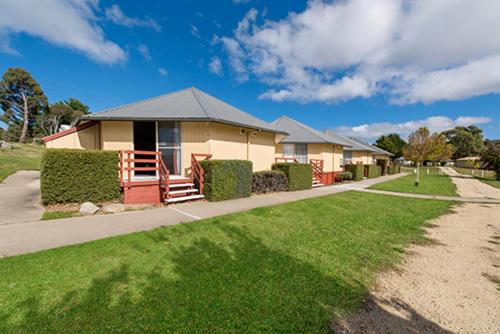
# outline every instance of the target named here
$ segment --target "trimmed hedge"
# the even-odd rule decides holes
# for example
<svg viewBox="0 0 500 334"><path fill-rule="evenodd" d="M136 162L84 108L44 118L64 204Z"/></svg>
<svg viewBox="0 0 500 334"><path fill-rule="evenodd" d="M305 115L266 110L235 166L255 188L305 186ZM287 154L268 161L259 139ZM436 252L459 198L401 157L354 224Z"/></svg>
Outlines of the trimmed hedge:
<svg viewBox="0 0 500 334"><path fill-rule="evenodd" d="M360 164L348 164L344 166L345 171L351 172L353 176L353 180L358 181L362 180L364 176L364 165Z"/></svg>
<svg viewBox="0 0 500 334"><path fill-rule="evenodd" d="M204 171L204 184L203 193L208 201L217 201L247 197L251 196L252 190L252 162L244 160L202 160L201 164Z"/></svg>
<svg viewBox="0 0 500 334"><path fill-rule="evenodd" d="M308 189L312 188L312 168L311 164L293 163L276 163L272 165L272 170L280 171L286 174L288 181L288 190L291 191L301 190Z"/></svg>
<svg viewBox="0 0 500 334"><path fill-rule="evenodd" d="M344 172L339 173L339 175L338 175L342 181L348 180L352 180L353 178L353 174L351 172L347 171L342 171Z"/></svg>
<svg viewBox="0 0 500 334"><path fill-rule="evenodd" d="M262 171L253 173L252 190L255 193L268 193L273 192L288 191L288 182L286 174L280 171Z"/></svg>
<svg viewBox="0 0 500 334"><path fill-rule="evenodd" d="M401 169L401 167L397 165L393 165L388 168L388 174L391 175L395 174L400 173Z"/></svg>
<svg viewBox="0 0 500 334"><path fill-rule="evenodd" d="M388 172L389 164L389 160L387 159L377 159L376 162L377 165L381 167L381 174L382 176L387 174Z"/></svg>
<svg viewBox="0 0 500 334"><path fill-rule="evenodd" d="M381 167L377 165L365 165L366 170L367 170L366 174L368 179L380 177L381 175Z"/></svg>
<svg viewBox="0 0 500 334"><path fill-rule="evenodd" d="M121 198L119 175L119 157L118 152L114 151L82 150L66 149L47 149L43 155L41 165L41 188L42 200L43 204L76 202L79 203L88 201L95 202L100 202L116 200Z"/></svg>

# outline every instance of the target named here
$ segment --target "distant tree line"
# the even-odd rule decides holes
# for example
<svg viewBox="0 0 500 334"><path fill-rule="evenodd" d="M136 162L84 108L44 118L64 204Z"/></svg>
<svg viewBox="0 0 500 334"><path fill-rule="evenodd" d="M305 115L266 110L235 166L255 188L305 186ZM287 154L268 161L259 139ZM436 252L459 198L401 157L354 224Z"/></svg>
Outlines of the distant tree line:
<svg viewBox="0 0 500 334"><path fill-rule="evenodd" d="M1 110L0 119L5 128L0 128L0 139L8 141L15 141L23 143L45 136L59 132L62 125L71 125L78 117L89 113L89 107L76 98L71 98L50 104L40 85L32 76L29 72L22 68L9 68L2 76L0 83L0 106Z"/></svg>

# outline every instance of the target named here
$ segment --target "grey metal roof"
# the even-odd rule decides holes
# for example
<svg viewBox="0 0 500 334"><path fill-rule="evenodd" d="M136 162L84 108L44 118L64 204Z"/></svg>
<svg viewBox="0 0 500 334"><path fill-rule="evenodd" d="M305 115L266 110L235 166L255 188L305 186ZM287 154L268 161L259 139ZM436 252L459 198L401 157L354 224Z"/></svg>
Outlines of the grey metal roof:
<svg viewBox="0 0 500 334"><path fill-rule="evenodd" d="M283 143L327 143L341 145L349 145L347 142L337 137L332 136L316 130L304 124L290 118L286 116L283 116L270 123L278 129L285 132L290 134L280 142Z"/></svg>
<svg viewBox="0 0 500 334"><path fill-rule="evenodd" d="M192 87L159 96L87 115L81 117L80 120L161 120L184 121L211 121L240 126L277 133L288 134L278 130L270 124L256 117L242 111L194 87Z"/></svg>
<svg viewBox="0 0 500 334"><path fill-rule="evenodd" d="M378 154L382 154L393 155L392 153L388 152L368 143L365 142L353 137L349 137L337 134L337 136L341 137L349 143L350 143L350 147L344 147L344 150L349 151L367 151L372 152ZM329 134L334 133L334 132L330 130L326 130L326 133Z"/></svg>

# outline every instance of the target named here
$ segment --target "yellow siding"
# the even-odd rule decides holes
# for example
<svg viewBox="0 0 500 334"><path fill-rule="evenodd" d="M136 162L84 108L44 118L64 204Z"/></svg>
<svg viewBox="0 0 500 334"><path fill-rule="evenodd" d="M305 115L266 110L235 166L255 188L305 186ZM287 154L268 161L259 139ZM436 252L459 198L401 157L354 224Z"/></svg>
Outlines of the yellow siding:
<svg viewBox="0 0 500 334"><path fill-rule="evenodd" d="M253 164L253 170L255 171L270 170L272 165L274 161L275 151L275 134L263 132L261 132L254 135L249 136L250 141L249 152L249 159Z"/></svg>
<svg viewBox="0 0 500 334"><path fill-rule="evenodd" d="M97 124L90 127L55 139L50 141L46 143L46 148L57 148L80 149L99 149L99 125Z"/></svg>
<svg viewBox="0 0 500 334"><path fill-rule="evenodd" d="M352 151L352 162L355 163L372 164L373 161L372 156L372 152L368 151Z"/></svg>
<svg viewBox="0 0 500 334"><path fill-rule="evenodd" d="M275 157L277 158L282 157L282 155L283 145L281 144L276 144L275 153Z"/></svg>
<svg viewBox="0 0 500 334"><path fill-rule="evenodd" d="M133 150L134 146L133 141L133 121L101 121L101 149L106 150Z"/></svg>
<svg viewBox="0 0 500 334"><path fill-rule="evenodd" d="M192 153L210 154L210 126L208 122L181 122L181 144L182 164L181 168L183 169L185 175L190 175L191 157Z"/></svg>
<svg viewBox="0 0 500 334"><path fill-rule="evenodd" d="M333 156L334 154L333 163L333 171L338 171L342 170L341 166L340 165L341 161L343 158L343 147L341 146L335 145L334 147L334 151Z"/></svg>
<svg viewBox="0 0 500 334"><path fill-rule="evenodd" d="M247 145L247 134L240 134L240 127L217 123L210 123L210 152L213 156L214 159L236 159L247 160L248 156Z"/></svg>
<svg viewBox="0 0 500 334"><path fill-rule="evenodd" d="M390 156L386 154L374 154L373 157L375 159L389 159Z"/></svg>

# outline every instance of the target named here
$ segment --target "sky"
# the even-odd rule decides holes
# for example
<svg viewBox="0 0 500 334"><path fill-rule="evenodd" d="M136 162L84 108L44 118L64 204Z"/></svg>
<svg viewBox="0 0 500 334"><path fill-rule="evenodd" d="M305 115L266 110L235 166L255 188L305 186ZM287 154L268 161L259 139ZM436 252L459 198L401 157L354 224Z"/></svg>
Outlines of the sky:
<svg viewBox="0 0 500 334"><path fill-rule="evenodd" d="M24 67L39 82L51 103L72 97L80 99L94 112L189 87L194 86L266 121L287 115L319 130L330 129L371 141L383 134L396 132L405 137L420 126L427 126L433 131L441 131L459 125L479 125L490 139L500 138L500 9L499 0L390 0L298 1L228 0L200 1L179 0L163 1L52 0L0 0L0 73L11 67Z"/></svg>

